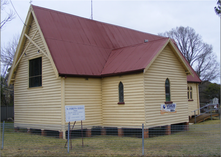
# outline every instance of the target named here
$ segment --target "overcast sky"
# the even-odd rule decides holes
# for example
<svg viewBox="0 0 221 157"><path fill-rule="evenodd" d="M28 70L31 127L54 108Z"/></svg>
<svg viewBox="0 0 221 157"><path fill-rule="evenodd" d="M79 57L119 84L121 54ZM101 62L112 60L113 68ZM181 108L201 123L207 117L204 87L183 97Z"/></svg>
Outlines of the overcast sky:
<svg viewBox="0 0 221 157"><path fill-rule="evenodd" d="M145 0L141 1L129 0L120 1L116 0L111 1L103 0L93 0L93 20L99 21L117 25L141 31L154 34L162 33L178 26L191 27L199 34L202 36L203 41L213 46L213 50L217 56L217 60L220 64L220 18L215 14L214 10L217 0L177 0L171 1ZM43 7L87 18L91 18L91 0L32 0L32 4ZM22 21L25 21L28 10L30 6L30 0L11 0L18 14L15 19L6 25L1 31L1 46L5 45L16 35L20 36L23 26L19 16L21 17ZM5 11L9 12L9 10L14 8L9 4L1 13L1 18L5 18Z"/></svg>

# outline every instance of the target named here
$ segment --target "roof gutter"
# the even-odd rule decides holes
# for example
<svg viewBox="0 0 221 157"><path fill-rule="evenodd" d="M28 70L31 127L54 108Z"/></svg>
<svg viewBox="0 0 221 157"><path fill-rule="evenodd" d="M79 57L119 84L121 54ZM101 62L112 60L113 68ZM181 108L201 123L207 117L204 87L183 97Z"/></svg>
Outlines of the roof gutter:
<svg viewBox="0 0 221 157"><path fill-rule="evenodd" d="M62 77L67 77L65 78L70 77L84 77L88 78L86 77L95 78L99 78L106 77L115 76L124 75L131 74L142 73L144 69L139 69L137 70L125 72L113 73L106 74L96 75L90 75L78 74L80 75L72 74L61 74L60 72L59 76Z"/></svg>

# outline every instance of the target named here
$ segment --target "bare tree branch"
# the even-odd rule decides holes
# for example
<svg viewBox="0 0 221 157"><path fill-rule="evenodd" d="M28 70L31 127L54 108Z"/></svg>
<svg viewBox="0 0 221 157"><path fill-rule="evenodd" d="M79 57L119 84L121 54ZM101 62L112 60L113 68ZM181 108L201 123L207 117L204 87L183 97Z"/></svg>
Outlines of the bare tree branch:
<svg viewBox="0 0 221 157"><path fill-rule="evenodd" d="M0 68L2 68L1 79L1 104L4 105L13 105L13 98L14 92L13 85L7 85L7 82L9 71L8 71L12 65L13 61L17 46L19 40L19 36L14 36L13 40L10 42L5 46L1 47L1 59L0 57L1 65L4 66Z"/></svg>
<svg viewBox="0 0 221 157"><path fill-rule="evenodd" d="M0 61L3 66L3 68L2 73L3 77L7 74L8 68L10 68L12 65L13 61L17 46L19 40L19 36L15 36L12 40L12 41L7 44L7 46L3 46L1 49L1 56Z"/></svg>
<svg viewBox="0 0 221 157"><path fill-rule="evenodd" d="M217 3L217 7L214 7L215 13L219 16L221 16L221 0L218 0Z"/></svg>
<svg viewBox="0 0 221 157"><path fill-rule="evenodd" d="M215 79L219 76L219 65L216 59L216 56L213 52L213 50L212 45L207 44L203 42L201 37L200 35L196 33L194 29L189 27L184 27L180 26L182 27L178 27L174 28L170 31L163 33L159 33L159 35L169 37L175 40L179 49L189 63L194 69L202 81L211 81Z"/></svg>
<svg viewBox="0 0 221 157"><path fill-rule="evenodd" d="M3 19L1 22L0 29L2 29L5 25L7 23L11 21L16 17L15 14L11 9L8 14L6 11L4 12L8 15L4 18ZM1 0L1 9L2 11L5 10L5 6L9 4L10 3L6 0Z"/></svg>

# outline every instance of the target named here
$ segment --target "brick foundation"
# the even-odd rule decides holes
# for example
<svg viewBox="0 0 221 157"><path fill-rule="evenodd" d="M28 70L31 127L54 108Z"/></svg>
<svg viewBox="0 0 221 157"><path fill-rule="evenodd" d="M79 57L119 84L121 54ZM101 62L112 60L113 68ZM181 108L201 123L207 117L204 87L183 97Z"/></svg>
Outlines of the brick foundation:
<svg viewBox="0 0 221 157"><path fill-rule="evenodd" d="M45 130L41 130L41 134L42 136L46 136L47 135Z"/></svg>
<svg viewBox="0 0 221 157"><path fill-rule="evenodd" d="M91 137L91 129L87 129L86 132L86 137Z"/></svg>
<svg viewBox="0 0 221 157"><path fill-rule="evenodd" d="M119 137L123 137L124 136L123 129L122 128L118 128L118 135Z"/></svg>
<svg viewBox="0 0 221 157"><path fill-rule="evenodd" d="M165 125L165 135L171 135L171 125L167 125L166 127Z"/></svg>
<svg viewBox="0 0 221 157"><path fill-rule="evenodd" d="M14 130L15 132L19 132L19 127L15 127Z"/></svg>
<svg viewBox="0 0 221 157"><path fill-rule="evenodd" d="M31 130L27 128L27 133L29 133L30 135L31 131Z"/></svg>
<svg viewBox="0 0 221 157"><path fill-rule="evenodd" d="M184 130L187 131L189 130L189 122L186 122L184 123L185 127L184 125Z"/></svg>
<svg viewBox="0 0 221 157"><path fill-rule="evenodd" d="M149 129L144 129L144 138L149 138Z"/></svg>
<svg viewBox="0 0 221 157"><path fill-rule="evenodd" d="M59 132L59 139L63 139L63 132L61 132L63 131Z"/></svg>
<svg viewBox="0 0 221 157"><path fill-rule="evenodd" d="M101 135L106 135L106 130L107 129L103 128L101 130Z"/></svg>

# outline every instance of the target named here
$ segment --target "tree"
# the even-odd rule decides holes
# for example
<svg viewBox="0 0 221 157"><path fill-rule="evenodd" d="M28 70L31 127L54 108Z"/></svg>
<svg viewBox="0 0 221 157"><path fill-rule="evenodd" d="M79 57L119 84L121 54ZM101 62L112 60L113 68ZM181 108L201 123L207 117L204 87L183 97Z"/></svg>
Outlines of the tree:
<svg viewBox="0 0 221 157"><path fill-rule="evenodd" d="M177 45L177 46L186 59L196 72L202 81L211 81L216 79L219 75L219 65L216 59L216 55L213 52L213 50L212 45L203 42L201 36L195 32L194 28L180 26L180 27L173 28L173 29L164 33L159 33L159 35L167 37L174 39Z"/></svg>
<svg viewBox="0 0 221 157"><path fill-rule="evenodd" d="M7 14L5 18L1 18L3 19L1 22L0 30L1 28L2 30L3 26L6 26L4 25L10 21L12 21L15 17L15 13L11 10L10 9L8 13L5 9L5 6L9 4L8 0L1 0L1 4L0 8L1 6L1 11L3 11Z"/></svg>
<svg viewBox="0 0 221 157"><path fill-rule="evenodd" d="M211 99L215 98L215 97L219 99L219 104L220 102L220 84L213 83L209 82L202 82L204 83L200 85L200 100L202 104L205 104L210 103Z"/></svg>
<svg viewBox="0 0 221 157"><path fill-rule="evenodd" d="M212 99L216 97L216 98L220 98L220 85L216 84L217 83L213 83L209 84L210 85L206 88L205 93L205 94L208 99Z"/></svg>
<svg viewBox="0 0 221 157"><path fill-rule="evenodd" d="M13 105L13 97L14 93L13 89L13 85L8 86L7 83L6 79L2 76L1 77L1 104L2 106L6 106Z"/></svg>
<svg viewBox="0 0 221 157"><path fill-rule="evenodd" d="M11 68L13 61L17 46L19 38L18 37L14 37L12 41L8 43L8 45L4 47L1 48L1 58L0 60L3 67L2 66L1 83L1 104L6 106L11 105L13 105L13 98L14 92L13 85L9 85L8 87L7 82L9 69Z"/></svg>
<svg viewBox="0 0 221 157"><path fill-rule="evenodd" d="M214 7L215 13L220 16L221 16L221 0L218 0L217 3L217 7Z"/></svg>
<svg viewBox="0 0 221 157"><path fill-rule="evenodd" d="M2 65L2 73L3 77L5 77L8 71L8 70L12 65L13 61L17 46L19 40L19 36L14 36L11 42L8 43L7 46L3 46L1 49L1 56L0 60Z"/></svg>

